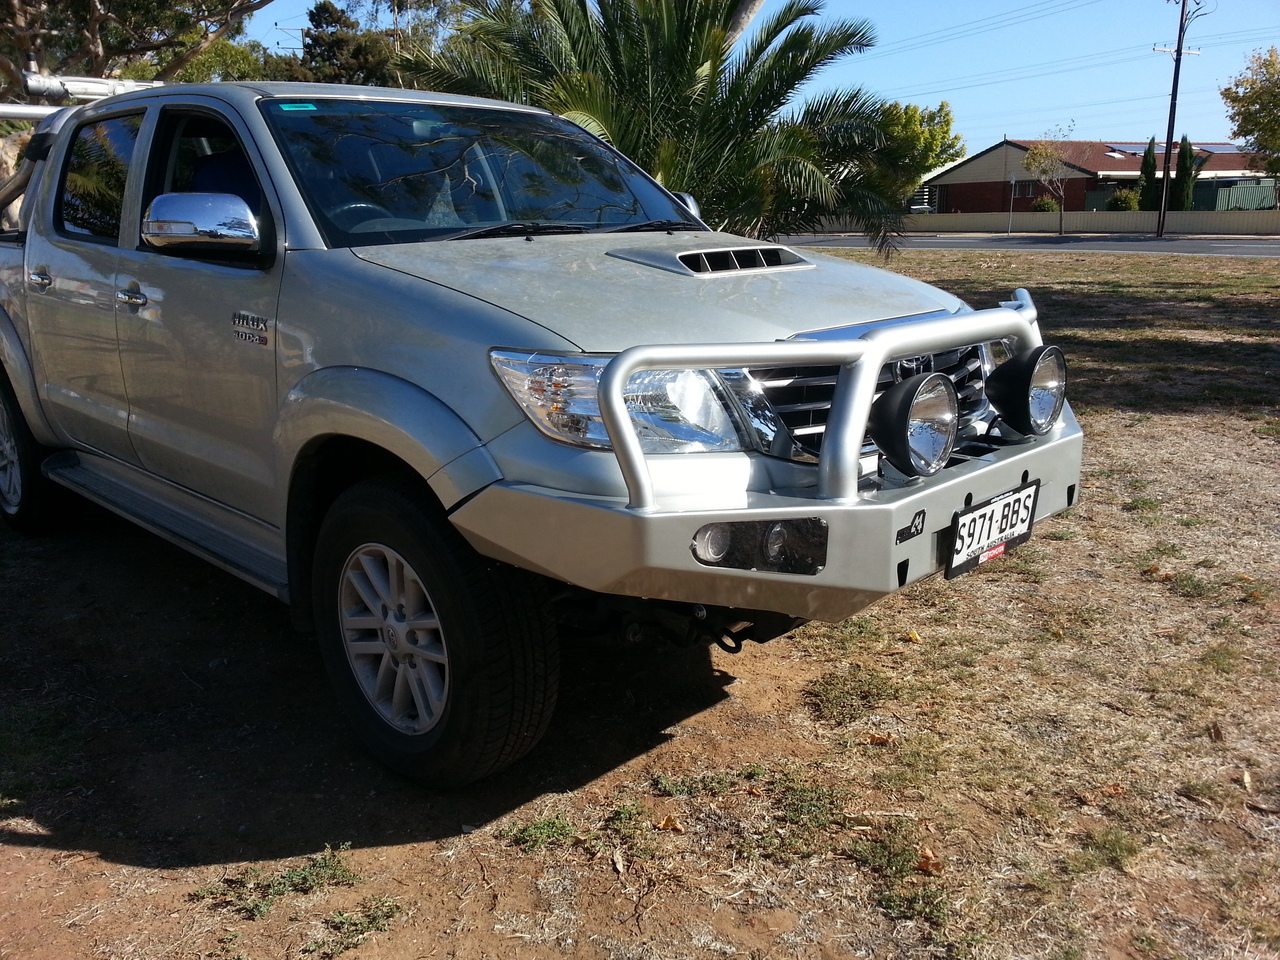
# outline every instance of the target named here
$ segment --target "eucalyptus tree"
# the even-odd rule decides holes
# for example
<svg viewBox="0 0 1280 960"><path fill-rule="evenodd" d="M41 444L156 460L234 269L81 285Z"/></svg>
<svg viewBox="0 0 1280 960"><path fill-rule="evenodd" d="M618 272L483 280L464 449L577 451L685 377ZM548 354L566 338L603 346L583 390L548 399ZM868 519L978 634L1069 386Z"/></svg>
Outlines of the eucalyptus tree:
<svg viewBox="0 0 1280 960"><path fill-rule="evenodd" d="M866 20L819 20L823 0L792 0L742 34L744 0L466 0L463 22L450 42L439 49L411 49L400 59L400 70L426 88L533 104L561 114L618 148L670 189L695 194L714 227L761 237L809 229L829 215L851 220L886 248L901 227L901 205L886 187L885 165L892 165L881 126L882 101L860 89L842 89L802 99L798 91L827 66L869 48L876 39Z"/></svg>

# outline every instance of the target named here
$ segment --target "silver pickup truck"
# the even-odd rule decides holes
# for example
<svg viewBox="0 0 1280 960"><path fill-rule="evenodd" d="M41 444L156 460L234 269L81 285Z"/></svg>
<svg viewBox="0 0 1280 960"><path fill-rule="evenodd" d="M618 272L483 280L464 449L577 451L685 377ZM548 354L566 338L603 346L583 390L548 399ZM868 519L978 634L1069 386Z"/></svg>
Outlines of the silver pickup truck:
<svg viewBox="0 0 1280 960"><path fill-rule="evenodd" d="M1029 295L980 311L935 288L875 268L708 229L691 198L670 193L605 144L564 119L527 106L417 92L322 85L224 83L144 89L49 113L30 142L25 166L0 199L24 194L19 229L0 236L0 510L20 530L39 526L52 482L74 490L290 603L298 629L314 632L340 700L373 752L402 772L434 785L464 784L528 752L545 729L556 699L558 629L612 631L632 641L716 642L732 650L782 634L806 619L837 621L920 578L961 574L1027 539L1035 522L1072 505L1077 493L1082 434L1066 402L1063 352L1042 342Z"/></svg>

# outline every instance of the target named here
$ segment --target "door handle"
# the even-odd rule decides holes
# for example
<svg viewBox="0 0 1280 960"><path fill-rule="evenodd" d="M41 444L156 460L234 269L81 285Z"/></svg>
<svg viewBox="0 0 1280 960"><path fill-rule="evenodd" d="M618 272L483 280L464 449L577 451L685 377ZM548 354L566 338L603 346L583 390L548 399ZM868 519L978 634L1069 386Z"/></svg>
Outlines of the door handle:
<svg viewBox="0 0 1280 960"><path fill-rule="evenodd" d="M40 272L31 272L28 276L28 280L30 284L43 290L48 288L53 282L53 278L47 274Z"/></svg>
<svg viewBox="0 0 1280 960"><path fill-rule="evenodd" d="M118 302L126 305L139 307L147 304L148 300L145 294L137 291L123 290L117 290L115 297Z"/></svg>

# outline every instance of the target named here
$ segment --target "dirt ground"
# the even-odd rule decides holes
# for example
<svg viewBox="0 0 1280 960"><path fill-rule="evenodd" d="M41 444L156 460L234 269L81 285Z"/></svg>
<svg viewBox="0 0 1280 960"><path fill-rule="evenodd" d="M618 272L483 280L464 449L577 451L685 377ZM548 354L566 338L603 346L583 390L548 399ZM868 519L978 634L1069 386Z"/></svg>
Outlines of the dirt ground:
<svg viewBox="0 0 1280 960"><path fill-rule="evenodd" d="M1062 284L1046 279L1061 320L1046 312L1046 339L1069 343L1087 441L1081 504L1011 555L956 581L924 581L840 626L816 625L741 653L594 645L568 636L562 700L546 742L511 770L458 793L430 794L383 771L354 741L332 703L317 659L275 601L107 513L71 502L59 530L35 540L0 530L0 959L26 960L350 957L385 958L889 958L908 957L1187 960L1280 958L1280 414L1275 383L1280 301L1261 264L1257 297L1222 307L1212 349L1234 342L1236 356L1202 354L1199 375L1218 384L1240 370L1247 403L1167 388L1190 379L1205 305L1171 301L1150 310L1187 321L1162 337L1193 356L1138 370L1101 346L1113 333ZM919 257L897 267L929 278L977 269L956 259ZM991 269L1053 274L1052 262L1021 258ZM1112 308L1141 313L1124 291L1112 291Z"/></svg>

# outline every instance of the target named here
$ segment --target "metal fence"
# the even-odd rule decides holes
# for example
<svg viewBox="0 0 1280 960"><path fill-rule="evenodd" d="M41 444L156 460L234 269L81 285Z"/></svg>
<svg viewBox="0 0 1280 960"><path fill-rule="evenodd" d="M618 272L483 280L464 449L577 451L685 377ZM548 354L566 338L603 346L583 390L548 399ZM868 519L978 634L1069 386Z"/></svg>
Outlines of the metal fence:
<svg viewBox="0 0 1280 960"><path fill-rule="evenodd" d="M907 216L905 229L909 233L1057 233L1059 229L1059 213L982 213L978 214L924 214ZM1280 210L1237 210L1168 212L1166 224L1166 235L1280 235ZM1155 234L1157 213L1149 211L1127 212L1101 211L1068 212L1063 215L1063 227L1067 233L1100 234ZM856 224L833 220L824 223L824 233L861 233Z"/></svg>

